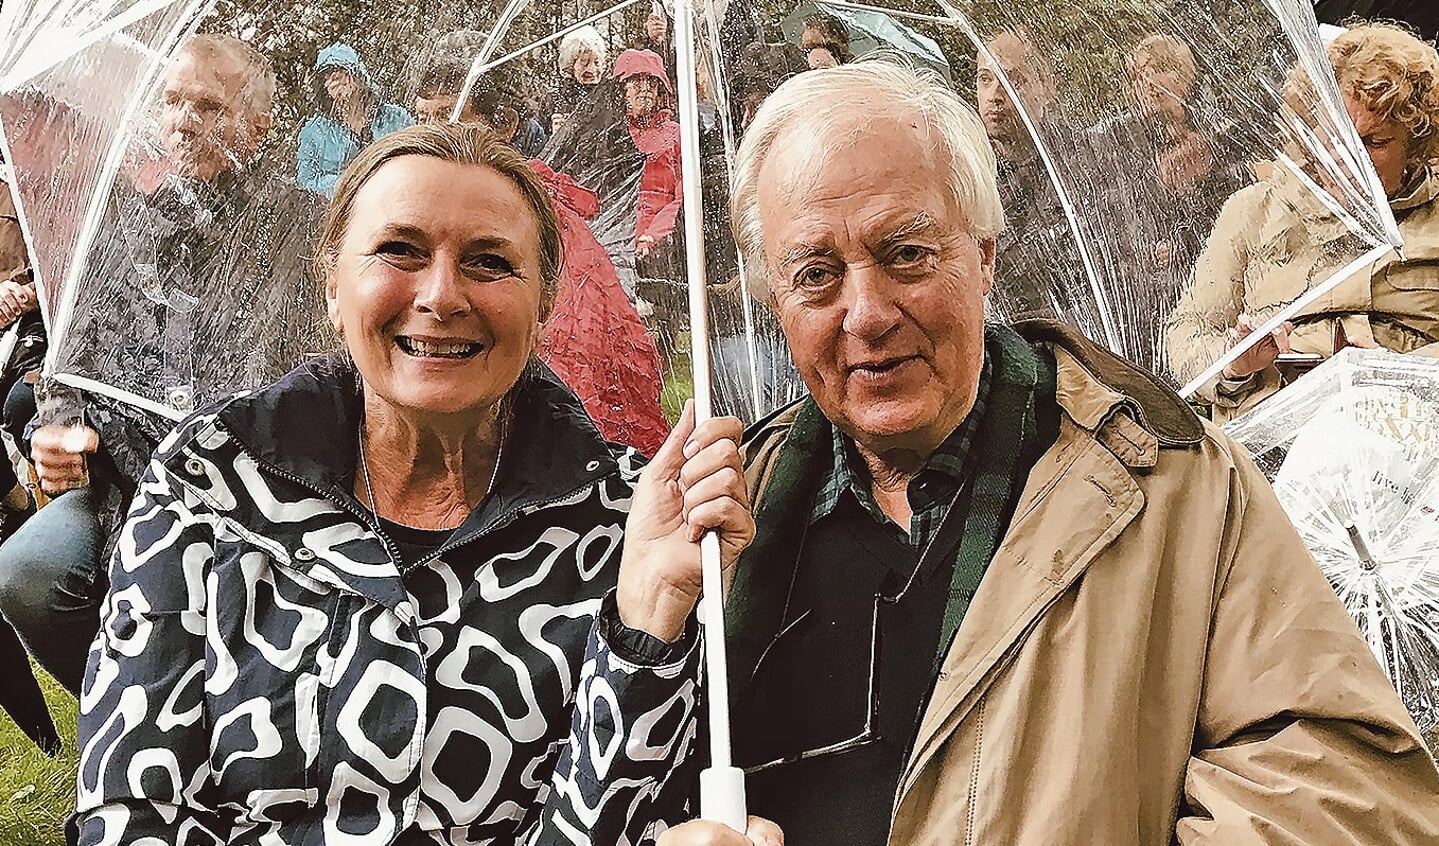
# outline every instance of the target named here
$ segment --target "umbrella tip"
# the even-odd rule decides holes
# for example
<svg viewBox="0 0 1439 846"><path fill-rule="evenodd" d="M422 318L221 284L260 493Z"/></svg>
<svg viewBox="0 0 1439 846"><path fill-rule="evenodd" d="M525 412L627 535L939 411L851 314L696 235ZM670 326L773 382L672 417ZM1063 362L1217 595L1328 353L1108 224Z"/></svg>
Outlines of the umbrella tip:
<svg viewBox="0 0 1439 846"><path fill-rule="evenodd" d="M1365 570L1374 571L1378 566L1356 526L1346 524L1345 528Z"/></svg>

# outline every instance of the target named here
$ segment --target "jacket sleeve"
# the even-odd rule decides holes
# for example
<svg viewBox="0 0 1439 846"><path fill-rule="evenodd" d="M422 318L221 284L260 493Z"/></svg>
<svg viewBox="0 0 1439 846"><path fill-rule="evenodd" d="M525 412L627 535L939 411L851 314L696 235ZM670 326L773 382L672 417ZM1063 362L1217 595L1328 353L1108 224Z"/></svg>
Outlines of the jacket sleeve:
<svg viewBox="0 0 1439 846"><path fill-rule="evenodd" d="M1169 367L1181 383L1190 381L1221 356L1229 347L1228 331L1244 308L1244 272L1249 260L1249 250L1245 239L1252 223L1249 208L1254 194L1242 190L1226 203L1196 264L1190 286L1183 294L1166 322L1166 345ZM1205 385L1199 397L1208 402L1216 401L1212 385Z"/></svg>
<svg viewBox="0 0 1439 846"><path fill-rule="evenodd" d="M324 143L317 126L313 121L303 127L299 136L297 155L297 173L296 182L300 187L328 198L334 191L338 179L339 173L325 173L322 161L321 148Z"/></svg>
<svg viewBox="0 0 1439 846"><path fill-rule="evenodd" d="M559 757L540 822L524 841L529 846L585 846L591 844L650 846L664 830L686 819L687 802L694 780L689 774L695 759L700 653L698 636L686 636L691 647L672 663L650 666L631 662L612 646L605 619L615 618L613 592L608 596L591 633L577 691L570 736Z"/></svg>
<svg viewBox="0 0 1439 846"><path fill-rule="evenodd" d="M76 817L82 846L120 846L142 843L226 844L230 825L207 804L206 792L211 782L208 735L203 716L205 664L206 573L213 555L214 527L154 462L139 486L110 567L110 588L101 610L101 628L91 648L80 703Z"/></svg>
<svg viewBox="0 0 1439 846"><path fill-rule="evenodd" d="M1267 483L1247 457L1238 456L1226 524L1227 567L1220 572L1192 758L1188 766L1175 838L1181 846L1224 846L1260 844L1303 846L1415 846L1439 842L1439 774L1414 725L1349 616L1296 534Z"/></svg>

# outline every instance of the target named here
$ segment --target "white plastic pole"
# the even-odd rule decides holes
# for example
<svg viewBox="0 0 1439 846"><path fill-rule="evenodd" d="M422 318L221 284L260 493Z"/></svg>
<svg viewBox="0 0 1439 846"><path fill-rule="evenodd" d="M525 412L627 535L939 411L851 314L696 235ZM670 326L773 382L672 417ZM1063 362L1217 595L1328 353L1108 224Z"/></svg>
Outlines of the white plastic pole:
<svg viewBox="0 0 1439 846"><path fill-rule="evenodd" d="M709 363L709 340L703 234L703 215L693 0L676 0L673 39L676 50L683 200L694 392L697 423L712 416ZM701 773L701 818L723 823L742 833L747 821L743 774L731 761L726 650L723 620L720 549L717 534L707 533L701 540L703 591L700 608L704 631L711 765Z"/></svg>

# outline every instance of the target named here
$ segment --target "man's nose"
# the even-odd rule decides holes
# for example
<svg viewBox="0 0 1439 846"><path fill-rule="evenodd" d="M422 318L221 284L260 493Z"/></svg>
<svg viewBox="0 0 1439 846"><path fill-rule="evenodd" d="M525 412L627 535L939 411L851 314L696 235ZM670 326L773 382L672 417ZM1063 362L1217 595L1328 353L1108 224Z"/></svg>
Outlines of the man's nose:
<svg viewBox="0 0 1439 846"><path fill-rule="evenodd" d="M901 320L902 314L896 302L897 285L878 265L870 264L862 266L850 266L846 280L847 298L843 329L845 333L864 341L876 341L888 334Z"/></svg>

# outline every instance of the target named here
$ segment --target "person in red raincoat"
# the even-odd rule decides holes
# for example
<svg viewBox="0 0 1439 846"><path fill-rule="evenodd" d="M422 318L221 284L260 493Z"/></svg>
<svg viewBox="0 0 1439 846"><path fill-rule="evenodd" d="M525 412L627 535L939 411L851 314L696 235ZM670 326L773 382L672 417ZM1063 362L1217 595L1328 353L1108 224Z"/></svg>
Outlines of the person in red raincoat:
<svg viewBox="0 0 1439 846"><path fill-rule="evenodd" d="M623 52L616 59L612 75L624 85L629 134L636 146L646 156L638 194L635 249L640 275L673 278L678 256L674 241L670 239L682 204L680 130L670 111L660 107L662 89L672 98L673 92L661 57L652 51L631 49ZM656 266L657 272L647 272L646 264Z"/></svg>
<svg viewBox="0 0 1439 846"><path fill-rule="evenodd" d="M536 158L528 162L547 187L560 220L565 259L561 274L560 288L540 342L539 357L573 390L605 438L634 448L652 457L671 428L660 407L660 359L655 343L625 293L610 257L586 223L601 211L597 195ZM448 120L470 65L463 50L453 50L458 56L450 62L443 38L420 82L415 107L421 121ZM477 83L461 114L461 120L486 123L506 97L498 85Z"/></svg>

